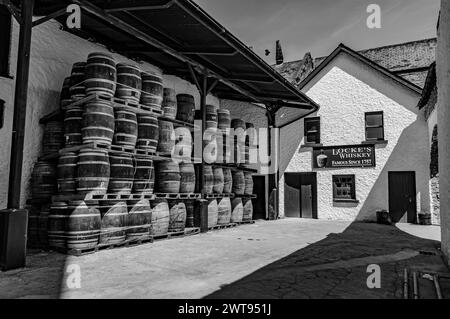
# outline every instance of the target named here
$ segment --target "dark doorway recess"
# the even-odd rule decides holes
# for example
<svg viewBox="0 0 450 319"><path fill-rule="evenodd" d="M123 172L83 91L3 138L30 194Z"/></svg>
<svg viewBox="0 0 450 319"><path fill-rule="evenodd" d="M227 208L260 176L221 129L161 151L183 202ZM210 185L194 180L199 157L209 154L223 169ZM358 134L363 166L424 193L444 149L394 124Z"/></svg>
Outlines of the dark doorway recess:
<svg viewBox="0 0 450 319"><path fill-rule="evenodd" d="M285 209L285 217L318 219L317 208L317 178L316 173L285 173L285 189L284 193Z"/></svg>
<svg viewBox="0 0 450 319"><path fill-rule="evenodd" d="M416 223L417 220L416 215L417 206L416 195L416 187L415 172L389 172L389 211L393 222L410 223Z"/></svg>
<svg viewBox="0 0 450 319"><path fill-rule="evenodd" d="M256 220L261 219L266 220L268 216L267 217L266 196L266 176L253 176L254 188L253 193L258 197L252 200L253 208L254 208L253 217Z"/></svg>

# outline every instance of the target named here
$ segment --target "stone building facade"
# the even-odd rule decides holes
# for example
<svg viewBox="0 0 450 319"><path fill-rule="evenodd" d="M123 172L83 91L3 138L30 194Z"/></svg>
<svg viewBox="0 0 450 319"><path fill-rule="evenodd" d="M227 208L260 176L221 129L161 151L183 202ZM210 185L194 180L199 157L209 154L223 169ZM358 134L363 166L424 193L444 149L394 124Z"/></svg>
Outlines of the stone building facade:
<svg viewBox="0 0 450 319"><path fill-rule="evenodd" d="M282 129L280 140L280 214L284 216L342 220L375 220L377 211L384 210L409 212L394 217L395 221L417 221L418 213L429 213L431 209L430 190L430 134L425 115L417 107L429 65L433 62L436 40L432 39L406 44L356 52L342 45L327 58L316 59L309 73L302 71L301 76L295 77L296 71L302 70L302 61L285 64L275 67L320 106L319 111ZM324 150L330 158L329 152L356 151L351 156L365 156L357 153L372 143L374 164L367 167L361 162L355 162L349 166L317 168L317 154ZM305 127L305 119L309 124L310 118L319 120L320 143L307 144L308 131ZM377 113L384 136L375 140L367 140L368 131L377 129L370 126L370 117ZM398 184L415 186L410 189L403 189L406 195L405 200L399 199ZM416 50L418 46L424 50L417 50L417 56L404 53ZM374 56L376 51L380 52L379 60ZM336 160L337 165L343 164Z"/></svg>

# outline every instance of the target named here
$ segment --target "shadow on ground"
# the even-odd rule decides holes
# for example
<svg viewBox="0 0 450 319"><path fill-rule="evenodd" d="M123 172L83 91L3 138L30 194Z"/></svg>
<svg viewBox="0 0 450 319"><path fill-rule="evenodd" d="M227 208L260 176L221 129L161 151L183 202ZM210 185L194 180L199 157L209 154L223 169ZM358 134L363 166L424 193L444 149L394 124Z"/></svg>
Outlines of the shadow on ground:
<svg viewBox="0 0 450 319"><path fill-rule="evenodd" d="M231 284L224 286L219 290L206 297L207 299L230 298L294 299L337 298L403 298L403 274L405 268L444 272L448 271L441 257L439 250L440 243L436 241L415 237L393 226L388 226L369 223L353 223L344 232L337 234L331 233L325 239L310 245L260 269L249 275ZM367 266L375 263L381 267L381 289L369 289L367 285Z"/></svg>

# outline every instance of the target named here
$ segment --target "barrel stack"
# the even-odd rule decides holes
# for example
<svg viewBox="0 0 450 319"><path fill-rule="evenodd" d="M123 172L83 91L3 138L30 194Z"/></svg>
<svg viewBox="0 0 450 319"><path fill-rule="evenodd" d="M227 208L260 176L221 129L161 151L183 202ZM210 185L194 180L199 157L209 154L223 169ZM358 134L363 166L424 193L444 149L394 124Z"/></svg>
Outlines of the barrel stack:
<svg viewBox="0 0 450 319"><path fill-rule="evenodd" d="M29 240L36 246L67 250L90 250L101 246L118 245L128 241L139 242L170 233L178 233L198 225L199 209L197 193L202 193L208 204L208 226L213 227L250 220L253 212L250 198L253 191L252 175L238 165L248 162L248 147L251 143L242 140L242 131L235 142L231 129L244 129L252 126L240 119L231 119L230 111L206 104L206 142L210 147L202 177L192 161L195 108L194 95L178 92L173 88L165 87L161 73L142 70L133 63L117 62L111 53L93 52L87 56L87 60L73 63L70 75L63 80L59 103L60 115L45 121L41 156L35 165L32 174L29 229ZM204 189L200 190L197 185L203 178Z"/></svg>

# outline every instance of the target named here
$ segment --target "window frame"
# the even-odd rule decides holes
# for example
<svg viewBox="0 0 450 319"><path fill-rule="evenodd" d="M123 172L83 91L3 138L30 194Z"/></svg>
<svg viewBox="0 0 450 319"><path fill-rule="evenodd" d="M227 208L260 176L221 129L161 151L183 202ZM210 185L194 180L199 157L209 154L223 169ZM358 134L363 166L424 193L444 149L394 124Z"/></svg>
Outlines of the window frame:
<svg viewBox="0 0 450 319"><path fill-rule="evenodd" d="M372 112L366 112L365 115L365 141L368 142L372 142L385 141L385 135L384 116L384 112L382 111L374 111ZM381 121L382 121L381 125L373 126L369 126L368 124L367 117L371 115L381 115ZM375 138L368 138L368 129L370 129L371 128L381 128L382 130L382 136L383 137L374 139Z"/></svg>
<svg viewBox="0 0 450 319"><path fill-rule="evenodd" d="M356 176L353 174L347 174L343 175L333 175L332 177L333 191L333 201L336 202L357 202L356 193ZM343 178L350 179L351 179L352 186L351 193L351 198L345 197L338 197L337 192L338 187L337 187L336 183L338 178L345 179Z"/></svg>
<svg viewBox="0 0 450 319"><path fill-rule="evenodd" d="M5 53L4 62L0 61L0 65L1 64L5 63L0 69L0 78L7 78L11 79L12 77L10 73L11 71L11 51L12 41L13 23L13 19L12 15L9 10L5 5L0 5L0 10L5 11L0 13L0 18L7 17L9 18L5 22L9 22L9 26L5 31ZM6 31L10 34L6 36ZM3 43L0 43L0 46L3 46ZM0 55L0 60L3 58Z"/></svg>
<svg viewBox="0 0 450 319"><path fill-rule="evenodd" d="M321 118L319 117L306 117L308 118L304 118L304 133L305 145L320 145L321 141ZM307 122L309 122L310 121L317 121L318 123L318 130L315 132L317 140L314 142L309 142L308 139L308 134L311 134L311 132L307 130Z"/></svg>

